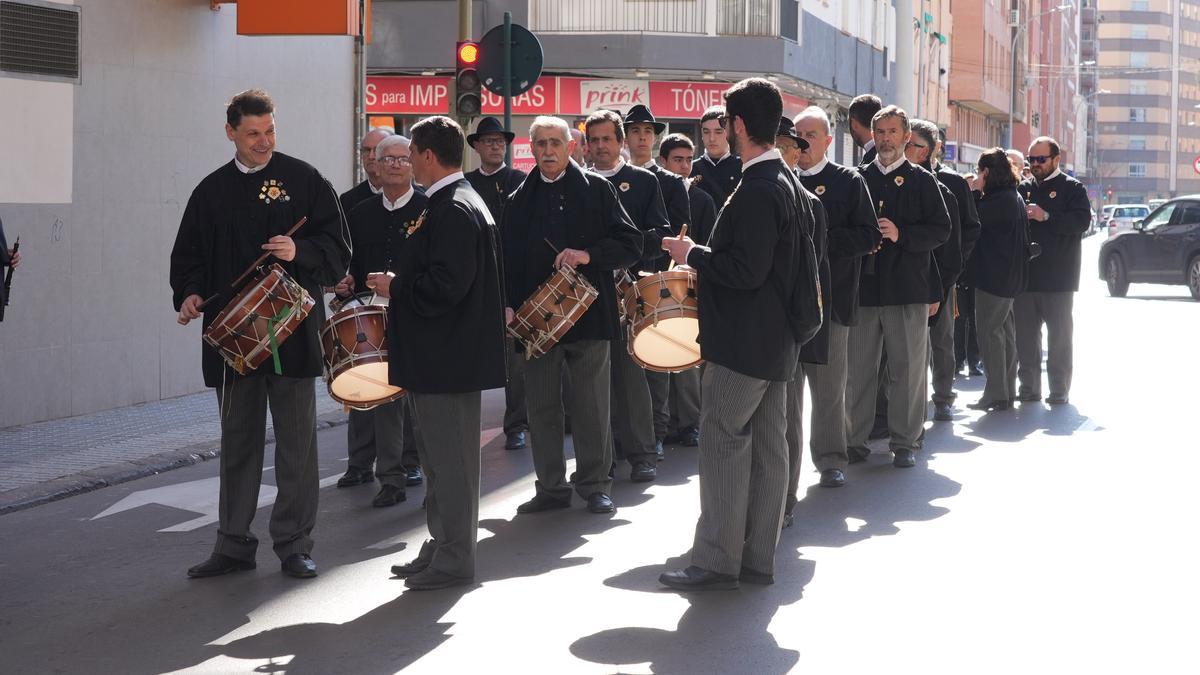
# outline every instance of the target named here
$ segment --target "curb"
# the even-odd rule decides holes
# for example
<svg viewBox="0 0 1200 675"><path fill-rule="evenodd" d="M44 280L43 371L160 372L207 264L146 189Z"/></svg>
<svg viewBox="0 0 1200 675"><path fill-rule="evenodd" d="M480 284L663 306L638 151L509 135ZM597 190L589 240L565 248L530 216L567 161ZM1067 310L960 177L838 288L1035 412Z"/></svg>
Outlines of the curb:
<svg viewBox="0 0 1200 675"><path fill-rule="evenodd" d="M219 439L203 442L139 459L115 463L31 485L0 492L0 515L30 508L130 481L193 465L220 457ZM348 418L345 413L340 411L317 417L315 430L319 431L347 424ZM273 428L267 426L266 443L273 443L275 437Z"/></svg>

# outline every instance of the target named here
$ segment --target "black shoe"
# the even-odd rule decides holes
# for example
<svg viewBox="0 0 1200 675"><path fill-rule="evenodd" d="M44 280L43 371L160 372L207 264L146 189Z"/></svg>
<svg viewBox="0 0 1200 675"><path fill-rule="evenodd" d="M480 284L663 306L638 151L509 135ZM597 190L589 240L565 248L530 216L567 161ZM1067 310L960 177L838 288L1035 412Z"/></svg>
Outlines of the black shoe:
<svg viewBox="0 0 1200 675"><path fill-rule="evenodd" d="M432 539L424 541L416 558L409 562L392 566L391 571L394 576L401 577L409 577L424 571L430 564L437 547L434 541Z"/></svg>
<svg viewBox="0 0 1200 675"><path fill-rule="evenodd" d="M1003 411L1010 410L1012 405L1008 399L1002 400L981 400L974 403L968 404L968 407L975 410L980 410L989 412L996 411Z"/></svg>
<svg viewBox="0 0 1200 675"><path fill-rule="evenodd" d="M351 465L346 472L337 482L337 487L341 488L367 484L374 481L374 471L371 469L362 469Z"/></svg>
<svg viewBox="0 0 1200 675"><path fill-rule="evenodd" d="M599 514L615 512L615 507L610 496L602 492L595 492L588 496L587 501L587 508L589 512Z"/></svg>
<svg viewBox="0 0 1200 675"><path fill-rule="evenodd" d="M734 590L738 588L739 584L738 578L731 575L713 572L693 565L685 569L668 571L660 575L659 580L661 584L676 589L688 591L726 590Z"/></svg>
<svg viewBox="0 0 1200 675"><path fill-rule="evenodd" d="M461 577L448 574L432 568L427 568L422 571L406 578L404 583L407 588L418 591L443 589L456 586L469 584L473 582L473 577Z"/></svg>
<svg viewBox="0 0 1200 675"><path fill-rule="evenodd" d="M1017 401L1031 403L1036 402L1040 402L1043 398L1038 394L1027 392L1018 394L1016 398Z"/></svg>
<svg viewBox="0 0 1200 675"><path fill-rule="evenodd" d="M822 487L842 487L845 483L845 477L842 470L834 468L822 470L819 485Z"/></svg>
<svg viewBox="0 0 1200 675"><path fill-rule="evenodd" d="M878 427L872 429L868 437L868 440L877 440L891 437L890 436L890 430L885 427Z"/></svg>
<svg viewBox="0 0 1200 675"><path fill-rule="evenodd" d="M689 427L681 432L680 435L679 445L687 447L697 447L699 444L699 430L694 427Z"/></svg>
<svg viewBox="0 0 1200 675"><path fill-rule="evenodd" d="M910 468L915 466L915 461L914 452L909 449L898 449L894 451L893 466L896 468Z"/></svg>
<svg viewBox="0 0 1200 675"><path fill-rule="evenodd" d="M852 447L847 449L848 461L849 464L854 464L864 462L868 459L871 453L868 448L858 448Z"/></svg>
<svg viewBox="0 0 1200 675"><path fill-rule="evenodd" d="M289 576L297 578L311 578L317 576L317 568L316 564L308 554L298 553L293 553L281 562L281 569L283 573Z"/></svg>
<svg viewBox="0 0 1200 675"><path fill-rule="evenodd" d="M965 360L964 362L959 362L955 363L954 370L955 374L965 374L966 366Z"/></svg>
<svg viewBox="0 0 1200 675"><path fill-rule="evenodd" d="M519 450L527 447L526 434L523 430L506 434L506 442L504 446L506 450Z"/></svg>
<svg viewBox="0 0 1200 675"><path fill-rule="evenodd" d="M412 467L406 467L407 476L406 479L406 486L420 486L423 482L424 475L420 466L414 466Z"/></svg>
<svg viewBox="0 0 1200 675"><path fill-rule="evenodd" d="M968 374L971 376L982 376L984 373L979 363L974 363L976 364L971 364L968 370Z"/></svg>
<svg viewBox="0 0 1200 675"><path fill-rule="evenodd" d="M562 498L558 498L542 493L538 493L533 498L517 507L517 513L522 514L533 513L555 509L562 509L570 507L570 497Z"/></svg>
<svg viewBox="0 0 1200 675"><path fill-rule="evenodd" d="M774 582L773 574L769 574L756 571L746 567L741 567L738 578L740 582L748 583L758 585L772 585Z"/></svg>
<svg viewBox="0 0 1200 675"><path fill-rule="evenodd" d="M936 402L935 404L934 421L952 421L953 417L952 408L950 403L942 402Z"/></svg>
<svg viewBox="0 0 1200 675"><path fill-rule="evenodd" d="M656 465L646 462L640 461L634 463L631 468L630 475L630 481L636 483L653 481L656 477Z"/></svg>
<svg viewBox="0 0 1200 675"><path fill-rule="evenodd" d="M205 561L188 569L187 575L192 578L203 578L223 575L235 572L256 569L255 561L238 559L218 553L214 553Z"/></svg>
<svg viewBox="0 0 1200 675"><path fill-rule="evenodd" d="M401 487L389 484L381 486L379 491L372 501L372 506L378 508L390 507L406 501L406 491Z"/></svg>
<svg viewBox="0 0 1200 675"><path fill-rule="evenodd" d="M1046 400L1047 403L1051 405L1063 405L1069 402L1067 395L1061 395L1051 394Z"/></svg>
<svg viewBox="0 0 1200 675"><path fill-rule="evenodd" d="M664 442L660 440L656 442L655 447L655 451L656 457L659 462L663 461L665 457L663 443Z"/></svg>

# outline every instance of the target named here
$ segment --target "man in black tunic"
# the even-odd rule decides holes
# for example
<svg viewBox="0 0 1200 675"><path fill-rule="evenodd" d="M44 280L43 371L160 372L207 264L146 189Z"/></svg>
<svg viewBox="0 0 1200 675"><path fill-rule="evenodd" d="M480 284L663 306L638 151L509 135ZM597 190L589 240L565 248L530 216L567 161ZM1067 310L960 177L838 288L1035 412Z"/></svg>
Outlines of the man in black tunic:
<svg viewBox="0 0 1200 675"><path fill-rule="evenodd" d="M349 215L349 223L354 249L347 278L335 288L339 297L348 298L355 289L368 292L366 281L369 272L396 272L407 228L413 225L425 208L427 198L412 186L411 152L409 139L401 135L389 135L376 144L374 161L379 172L381 193L358 204ZM361 484L377 478L381 488L372 503L376 507L392 506L406 500L406 485L421 484L420 463L411 422L411 411L403 398L367 410L350 410L347 428L348 470L338 482L339 487Z"/></svg>
<svg viewBox="0 0 1200 675"><path fill-rule="evenodd" d="M488 116L481 119L474 134L467 135L467 141L480 157L480 168L466 173L466 177L478 194L484 199L496 224L502 223L503 209L509 195L517 189L525 178L525 172L506 166L505 159L506 149L516 136L511 132L506 131L495 117ZM508 360L508 379L505 391L505 411L503 421L503 430L506 436L505 448L509 450L519 450L527 447L526 433L528 426L524 387L524 359L511 356ZM510 355L516 355L516 347L511 337L506 337Z"/></svg>
<svg viewBox="0 0 1200 675"><path fill-rule="evenodd" d="M394 130L389 127L377 127L365 134L359 147L359 156L366 178L349 190L340 195L339 200L343 213L348 217L355 206L367 199L379 194L382 189L381 167L377 164L375 157L375 149L384 138L394 134ZM360 286L365 280L359 279Z"/></svg>
<svg viewBox="0 0 1200 675"><path fill-rule="evenodd" d="M1021 183L1018 190L1027 203L1031 241L1040 244L1041 254L1030 261L1026 290L1017 296L1014 303L1019 378L1018 401L1033 402L1041 399L1041 360L1042 324L1046 327L1048 351L1046 361L1049 389L1048 404L1057 405L1068 403L1073 369L1073 296L1078 289L1081 259L1081 241L1090 224L1090 204L1084 184L1060 171L1061 154L1058 143L1050 137L1038 137L1031 145L1027 157L1033 177Z"/></svg>
<svg viewBox="0 0 1200 675"><path fill-rule="evenodd" d="M20 255L19 251L13 251L9 246L4 233L2 220L0 223L0 271L5 267L14 269L20 264ZM0 306L7 302L6 291L0 283ZM0 275L1 281L4 275Z"/></svg>
<svg viewBox="0 0 1200 675"><path fill-rule="evenodd" d="M612 462L610 406L610 346L619 331L613 272L635 264L641 257L642 236L624 210L613 186L601 176L582 169L568 158L575 147L566 121L552 117L537 117L530 128L530 138L538 164L510 199L502 228L508 313L510 317L560 265L575 267L600 294L565 335L545 355L526 362L526 397L536 478L536 496L518 507L518 514L570 507L572 489L585 499L590 512L612 513L610 466ZM568 397L576 462L574 485L567 481L563 444L564 436L564 367L570 372Z"/></svg>
<svg viewBox="0 0 1200 675"><path fill-rule="evenodd" d="M886 372L890 442L895 468L913 467L924 421L928 355L928 318L936 313L939 280L932 252L950 237L951 223L935 176L908 162L903 152L911 136L907 114L896 106L887 106L877 113L872 123L878 156L861 171L873 199L883 239L880 250L864 262L861 278L859 322L849 330L847 398L848 422L848 454L851 463L865 460L871 451L866 447L874 418L879 387L881 357L885 349L889 359Z"/></svg>
<svg viewBox="0 0 1200 675"><path fill-rule="evenodd" d="M420 121L411 128L411 160L416 181L428 187L426 209L408 229L395 278L378 273L368 276L368 286L389 299L389 380L407 390L415 417L418 450L426 475L427 524L431 536L413 561L391 568L410 590L433 590L472 582L474 576L478 520L480 463L481 391L503 386L505 380L504 313L500 235L481 197L470 186L461 170L465 138L459 125L447 117L437 116Z"/></svg>
<svg viewBox="0 0 1200 675"><path fill-rule="evenodd" d="M636 278L638 271L653 264L661 255L661 240L673 234L662 198L658 180L653 173L627 163L619 154L625 137L622 119L613 111L604 110L591 114L584 125L595 172L606 178L617 188L620 201L633 223L642 233L642 258L626 271ZM626 334L622 331L612 342L611 359L614 436L618 456L623 456L631 465L630 479L635 482L652 481L656 476L656 462L662 455L662 440L656 433L653 404L647 372L634 361L628 352ZM662 436L666 434L666 419L661 424Z"/></svg>
<svg viewBox="0 0 1200 675"><path fill-rule="evenodd" d="M344 276L351 255L349 237L334 190L327 180L307 163L275 151L274 105L266 92L251 89L234 97L227 109L226 133L237 149L234 159L205 178L194 190L185 209L170 260L170 281L180 324L202 317L205 330L237 291L227 288L263 251L273 255L267 261L279 264L315 298L322 298L322 287L332 285ZM250 528L257 506L264 456L266 409L270 405L276 437L274 464L278 494L270 518L270 534L284 573L297 577L315 577L317 568L310 556L318 493L314 379L323 371L318 332L326 316L320 301L278 350L274 368L270 360L242 377L229 367L214 348L202 342L202 362L205 385L216 388L221 422L219 530L214 552L208 560L187 570L190 577L206 577L255 568L257 541ZM309 219L292 237L284 235L302 216ZM217 299L200 308L203 299L217 293Z"/></svg>
<svg viewBox="0 0 1200 675"><path fill-rule="evenodd" d="M688 137L682 134L670 134L660 143L659 153L660 161L665 168L683 178L689 200L690 219L688 235L697 242L706 245L716 219L716 209L712 197L690 179L694 156L694 145ZM699 430L701 397L701 366L672 374L669 398L670 418L666 442L673 442L686 447L696 447L699 443Z"/></svg>
<svg viewBox="0 0 1200 675"><path fill-rule="evenodd" d="M800 346L821 325L812 215L797 207L802 188L773 145L782 111L780 90L763 78L740 81L725 93L727 129L744 162L741 182L721 212L708 247L697 246L691 239L665 238L663 245L677 262L689 264L698 270L701 350L706 361L700 447L701 512L688 568L666 572L658 578L662 584L682 590L737 589L739 582L773 584L774 556L780 532L788 477L786 430L787 383L796 367ZM802 307L813 314L796 314Z"/></svg>
<svg viewBox="0 0 1200 675"><path fill-rule="evenodd" d="M828 116L820 107L809 107L794 119L796 132L809 143L809 148L801 152L798 168L800 182L819 199L824 209L828 228L827 255L829 263L829 283L821 287L830 296L826 307L828 317L817 336L804 347L795 379L797 396L803 396L803 382L806 377L812 398L809 437L810 452L813 463L820 473L821 487L839 487L845 484L844 473L848 462L845 425L846 411L847 343L850 327L856 324L859 307L859 275L863 258L878 247L881 236L865 181L858 172L828 160L825 154L833 140ZM789 410L797 413L797 433L789 438L790 480L785 518L789 519L797 501L802 450L799 433L801 400L793 404L789 399ZM824 359L805 359L805 353L823 344L825 350Z"/></svg>
<svg viewBox="0 0 1200 675"><path fill-rule="evenodd" d="M724 106L717 105L706 109L701 118L701 139L706 151L693 162L692 175L699 178L698 185L712 197L719 212L741 179L742 169L742 161L731 149L726 129L722 125L725 113Z"/></svg>
<svg viewBox="0 0 1200 675"><path fill-rule="evenodd" d="M871 126L874 115L883 107L880 98L872 94L862 94L853 99L848 109L849 123L849 130L856 146L863 150L863 154L859 164L860 168L873 162L877 154Z"/></svg>

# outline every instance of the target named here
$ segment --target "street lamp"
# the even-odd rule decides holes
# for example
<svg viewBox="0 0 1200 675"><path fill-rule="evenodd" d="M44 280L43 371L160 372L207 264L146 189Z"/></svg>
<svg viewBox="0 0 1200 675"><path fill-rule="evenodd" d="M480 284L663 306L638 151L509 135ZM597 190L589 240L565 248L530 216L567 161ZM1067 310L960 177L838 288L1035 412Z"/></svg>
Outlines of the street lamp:
<svg viewBox="0 0 1200 675"><path fill-rule="evenodd" d="M1008 146L1011 147L1013 143L1014 119L1017 90L1017 57L1016 46L1021 35L1031 24L1045 16L1073 8L1072 4L1064 3L1032 17L1028 22L1022 24L1019 19L1019 10L1012 10L1010 27L1014 29L1010 47L1012 74L1008 121Z"/></svg>

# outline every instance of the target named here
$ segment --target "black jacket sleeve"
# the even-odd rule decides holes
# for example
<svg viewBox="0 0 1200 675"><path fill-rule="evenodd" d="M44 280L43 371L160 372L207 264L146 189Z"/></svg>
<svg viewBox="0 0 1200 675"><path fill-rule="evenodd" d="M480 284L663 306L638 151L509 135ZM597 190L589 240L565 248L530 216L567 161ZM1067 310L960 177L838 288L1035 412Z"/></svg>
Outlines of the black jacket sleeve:
<svg viewBox="0 0 1200 675"><path fill-rule="evenodd" d="M644 244L644 235L637 228L621 204L615 188L608 180L589 181L589 188L592 192L594 201L598 202L607 234L587 249L590 259L589 266L600 271L610 271L631 266L641 258ZM666 220L660 197L657 204L662 211L662 223ZM661 236L656 247L661 249Z"/></svg>
<svg viewBox="0 0 1200 675"><path fill-rule="evenodd" d="M697 245L688 255L687 263L714 283L728 288L750 290L762 287L771 272L775 249L781 236L776 228L762 227L763 223L788 222L789 216L776 191L771 189L771 184L763 180L743 179L736 196L737 208L730 208L735 202L730 202L722 211L722 217L727 217L729 222L719 221L730 233L728 246L718 252Z"/></svg>
<svg viewBox="0 0 1200 675"><path fill-rule="evenodd" d="M868 188L864 179L856 172L852 172L849 189L847 226L834 228L829 231L828 246L828 259L839 259L865 255L874 250L879 244L882 238Z"/></svg>
<svg viewBox="0 0 1200 675"><path fill-rule="evenodd" d="M184 211L174 245L170 257L170 269L169 278L173 293L173 302L175 311L179 311L184 300L193 294L203 296L205 291L205 257L202 232L202 199L199 195L199 188L192 194Z"/></svg>
<svg viewBox="0 0 1200 675"><path fill-rule="evenodd" d="M678 235L683 225L687 224L692 227L692 217L688 195L682 179L672 175L665 176L665 180L659 182L663 191L662 195L671 229L672 235Z"/></svg>
<svg viewBox="0 0 1200 675"><path fill-rule="evenodd" d="M941 193L940 184L930 173L918 167L912 174L912 178L919 183L917 194L919 201L919 215L915 222L908 223L904 226L899 227L899 236L896 244L911 251L932 251L949 239L952 227L950 219Z"/></svg>
<svg viewBox="0 0 1200 675"><path fill-rule="evenodd" d="M949 238L934 251L934 257L937 264L940 278L941 292L940 298L945 296L956 282L963 269L963 258L961 244L961 227L959 217L959 208L956 198L948 187L939 183L951 223L951 232Z"/></svg>
<svg viewBox="0 0 1200 675"><path fill-rule="evenodd" d="M650 200L642 221L643 225L642 260L650 261L659 258L663 252L661 246L663 238L672 236L672 224L669 218L657 177L655 177L652 187L654 195Z"/></svg>
<svg viewBox="0 0 1200 675"><path fill-rule="evenodd" d="M1049 214L1049 219L1040 223L1042 229L1047 229L1054 234L1062 236L1071 235L1081 235L1086 232L1090 225L1091 209L1086 190L1082 184L1072 182L1070 190L1065 190L1067 199L1066 207L1062 211Z"/></svg>
<svg viewBox="0 0 1200 675"><path fill-rule="evenodd" d="M447 201L437 206L436 227L428 229L428 269L413 276L399 275L391 281L391 293L397 301L405 303L417 316L434 317L448 313L459 304L470 290L477 272L475 258L472 254L478 247L483 234L469 211L456 201ZM435 218L431 213L428 218Z"/></svg>
<svg viewBox="0 0 1200 675"><path fill-rule="evenodd" d="M333 286L345 276L351 257L351 239L345 215L342 211L337 195L332 186L324 177L314 171L309 188L313 198L307 221L294 235L296 250L294 264L314 281L323 286Z"/></svg>

